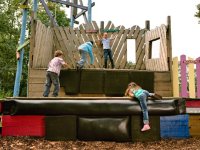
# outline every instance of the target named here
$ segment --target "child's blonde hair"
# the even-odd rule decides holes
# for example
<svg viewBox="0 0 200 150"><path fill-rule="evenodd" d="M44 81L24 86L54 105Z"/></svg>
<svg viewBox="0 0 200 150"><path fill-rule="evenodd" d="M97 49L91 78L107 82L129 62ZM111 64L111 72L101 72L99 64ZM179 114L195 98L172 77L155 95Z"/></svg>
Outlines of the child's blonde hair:
<svg viewBox="0 0 200 150"><path fill-rule="evenodd" d="M132 89L139 88L141 87L134 82L131 82L129 83L124 95L126 96L130 96L129 93L129 91Z"/></svg>
<svg viewBox="0 0 200 150"><path fill-rule="evenodd" d="M63 53L61 50L56 50L54 53L54 57L58 57L64 54Z"/></svg>

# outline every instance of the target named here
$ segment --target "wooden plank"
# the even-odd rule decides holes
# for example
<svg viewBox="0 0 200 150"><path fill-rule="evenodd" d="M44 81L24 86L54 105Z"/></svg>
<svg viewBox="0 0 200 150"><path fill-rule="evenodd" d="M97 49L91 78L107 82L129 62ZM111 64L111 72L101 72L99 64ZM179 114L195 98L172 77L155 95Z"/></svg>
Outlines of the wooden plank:
<svg viewBox="0 0 200 150"><path fill-rule="evenodd" d="M112 42L111 40L111 46L110 44L111 48L111 49L114 56L115 50L116 52L116 47L123 32L124 28L123 28L122 32L120 28L122 27L121 26L117 26L119 27L116 27L116 29L120 29L121 32L116 32L112 34L110 38L114 38ZM119 35L120 35L120 36L119 37ZM119 38L119 39L118 40L118 38Z"/></svg>
<svg viewBox="0 0 200 150"><path fill-rule="evenodd" d="M120 53L121 48L123 44L126 40L127 34L128 34L130 30L126 29L124 33L123 34L120 39L116 50L114 54L113 55L113 59L115 63L117 63L116 60L117 60L118 56ZM120 31L121 31L121 30L120 29Z"/></svg>
<svg viewBox="0 0 200 150"><path fill-rule="evenodd" d="M173 96L175 97L179 97L179 92L180 94L179 87L179 80L178 65L178 57L174 57L173 60L172 72L173 82Z"/></svg>
<svg viewBox="0 0 200 150"><path fill-rule="evenodd" d="M75 63L74 59L71 58L73 58L73 54L71 49L69 45L69 40L68 40L64 30L63 27L58 27L59 31L60 31L61 37L62 37L65 48L65 50L63 50L64 54L65 61L67 59L70 61L66 61L71 63L69 64L71 67L75 67Z"/></svg>
<svg viewBox="0 0 200 150"><path fill-rule="evenodd" d="M162 66L164 71L168 71L169 70L168 66L167 57L167 46L166 35L166 31L167 33L165 25L162 25L159 29L160 36L161 38L160 37L161 45L161 49L162 47L161 52L161 57L162 65L164 66Z"/></svg>
<svg viewBox="0 0 200 150"><path fill-rule="evenodd" d="M109 28L112 23L113 22L109 21L108 22L105 28L103 29L109 29Z"/></svg>
<svg viewBox="0 0 200 150"><path fill-rule="evenodd" d="M172 97L172 91L163 91L159 90L159 91L154 90L154 92L164 97Z"/></svg>
<svg viewBox="0 0 200 150"><path fill-rule="evenodd" d="M145 54L145 50L143 48L145 40L145 38L143 37L139 45L136 50L136 54L137 58L136 56L136 62L135 69L138 69L136 70L140 69L143 63L143 61Z"/></svg>
<svg viewBox="0 0 200 150"><path fill-rule="evenodd" d="M64 30L66 31L65 32L70 42L70 45L73 57L75 59L75 63L76 62L80 59L78 51L78 49L77 49L79 45L79 43L78 39L77 39L73 29L72 28L68 28Z"/></svg>
<svg viewBox="0 0 200 150"><path fill-rule="evenodd" d="M155 82L154 84L155 88L153 88L157 91L172 91L170 90L171 88L171 82ZM178 97L180 96L175 96Z"/></svg>
<svg viewBox="0 0 200 150"><path fill-rule="evenodd" d="M117 68L124 69L125 65L127 62L127 42L125 41L121 49L121 51L119 55L117 61L116 59L115 68Z"/></svg>
<svg viewBox="0 0 200 150"><path fill-rule="evenodd" d="M30 69L29 73L30 71L30 75L29 78L37 78L46 77L46 69Z"/></svg>
<svg viewBox="0 0 200 150"><path fill-rule="evenodd" d="M36 37L36 42L34 50L34 54L32 55L34 55L33 60L33 68L37 67L37 63L38 61L37 60L38 58L41 45L42 42L41 42L43 38L43 34L45 27L41 22L38 22L37 25L36 31L36 35L35 39Z"/></svg>
<svg viewBox="0 0 200 150"><path fill-rule="evenodd" d="M130 29L130 31L127 37L127 39L132 39L133 36L135 31L136 31L136 24L134 27L133 25Z"/></svg>
<svg viewBox="0 0 200 150"><path fill-rule="evenodd" d="M195 92L195 77L194 68L194 64L193 63L189 63L188 66L188 71L189 85L189 97L191 98L195 98L196 97ZM192 58L188 58L190 60L194 60Z"/></svg>
<svg viewBox="0 0 200 150"><path fill-rule="evenodd" d="M195 60L197 61L196 66L196 74L197 88L197 98L200 98L200 57L199 57Z"/></svg>
<svg viewBox="0 0 200 150"><path fill-rule="evenodd" d="M181 96L184 97L188 97L187 90L187 79L186 68L186 64L183 62L186 61L186 56L185 55L181 55L180 61L181 69Z"/></svg>
<svg viewBox="0 0 200 150"><path fill-rule="evenodd" d="M32 11L31 16L31 20L32 18L31 25L31 32L30 43L30 47L29 62L29 68L32 68L33 64L33 55L36 39L35 40L36 34L36 29L37 23L35 19L34 18L34 14Z"/></svg>
<svg viewBox="0 0 200 150"><path fill-rule="evenodd" d="M126 39L123 45L120 53L116 61L118 63L115 64L115 68L119 68L124 69L127 62L127 41ZM133 26L130 30L127 36L127 38L133 37L131 36L133 35L135 30L135 26Z"/></svg>
<svg viewBox="0 0 200 150"><path fill-rule="evenodd" d="M28 92L28 96L30 99L31 97L37 98L38 100L39 98L43 98L42 94L43 95L43 91L30 91ZM64 88L62 87L61 87L58 95L59 95L59 97L65 97L66 95L65 94ZM51 90L53 90L51 89ZM52 92L52 91L51 92Z"/></svg>
<svg viewBox="0 0 200 150"><path fill-rule="evenodd" d="M166 71L162 72L154 72L154 82L171 82L171 78L170 73L169 71L165 72Z"/></svg>
<svg viewBox="0 0 200 150"><path fill-rule="evenodd" d="M29 84L36 84L40 83L44 84L46 80L45 75L44 77L36 78L33 77L29 78Z"/></svg>
<svg viewBox="0 0 200 150"><path fill-rule="evenodd" d="M137 39L138 35L140 31L140 27L138 26L136 26L135 29L133 37L133 39Z"/></svg>

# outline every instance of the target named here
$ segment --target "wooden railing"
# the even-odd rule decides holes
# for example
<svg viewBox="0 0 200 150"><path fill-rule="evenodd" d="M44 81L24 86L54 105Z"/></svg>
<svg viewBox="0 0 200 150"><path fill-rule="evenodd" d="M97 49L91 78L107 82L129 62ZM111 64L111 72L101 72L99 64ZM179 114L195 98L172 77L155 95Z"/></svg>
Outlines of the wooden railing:
<svg viewBox="0 0 200 150"><path fill-rule="evenodd" d="M193 59L189 57L186 60L186 55L181 55L180 57L180 61L178 61L178 57L173 58L173 64L172 68L173 74L173 96L176 97L183 97L196 98L200 98L200 57L196 58L198 59Z"/></svg>

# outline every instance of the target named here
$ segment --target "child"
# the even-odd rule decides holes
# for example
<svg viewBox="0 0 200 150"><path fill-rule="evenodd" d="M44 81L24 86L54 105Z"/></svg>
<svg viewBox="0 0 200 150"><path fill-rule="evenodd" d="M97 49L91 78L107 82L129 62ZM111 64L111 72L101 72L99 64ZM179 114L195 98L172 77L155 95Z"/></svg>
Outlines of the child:
<svg viewBox="0 0 200 150"><path fill-rule="evenodd" d="M135 97L139 100L140 106L142 110L143 116L143 121L144 125L142 129L141 130L141 131L145 131L150 130L149 121L149 119L147 107L147 100L148 96L151 96L157 99L162 99L162 97L154 93L150 93L147 91L141 88L140 86L133 82L130 82L125 92L125 96Z"/></svg>
<svg viewBox="0 0 200 150"><path fill-rule="evenodd" d="M48 96L50 92L51 85L53 82L54 86L53 97L57 97L58 95L58 93L60 88L59 77L60 71L62 66L67 67L68 67L68 66L67 62L66 64L62 57L63 56L63 52L60 50L56 50L54 54L54 58L49 62L47 71L46 75L46 79L45 90L43 94L44 97L48 97Z"/></svg>
<svg viewBox="0 0 200 150"><path fill-rule="evenodd" d="M114 38L108 38L108 34L106 32L103 34L103 38L99 41L103 44L104 54L104 68L107 68L107 62L108 56L111 62L112 68L116 67L114 65L114 61L113 60L111 48L110 43L111 45L111 40L114 40Z"/></svg>
<svg viewBox="0 0 200 150"><path fill-rule="evenodd" d="M86 61L86 54L88 53L90 57L90 64L93 64L94 63L94 59L92 49L93 45L93 41L88 41L90 42L87 42L79 46L78 49L81 56L81 58L77 63L77 69L82 69L84 65L84 64Z"/></svg>

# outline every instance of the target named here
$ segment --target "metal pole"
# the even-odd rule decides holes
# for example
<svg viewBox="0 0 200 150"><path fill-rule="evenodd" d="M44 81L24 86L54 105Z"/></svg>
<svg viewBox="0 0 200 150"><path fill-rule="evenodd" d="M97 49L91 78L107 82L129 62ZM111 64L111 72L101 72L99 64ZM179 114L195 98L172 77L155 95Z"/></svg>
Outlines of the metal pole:
<svg viewBox="0 0 200 150"><path fill-rule="evenodd" d="M73 13L74 15L74 8L75 7L71 6L71 10L70 14L71 12L70 17L70 27L74 28L72 27L74 27L74 18L75 20ZM74 0L71 0L71 3L74 3Z"/></svg>
<svg viewBox="0 0 200 150"><path fill-rule="evenodd" d="M88 0L88 22L92 22L92 0Z"/></svg>
<svg viewBox="0 0 200 150"><path fill-rule="evenodd" d="M22 73L23 59L24 54L24 50L23 48L20 52L20 58L17 62L17 70L15 80L14 91L13 96L15 97L19 96L20 84L21 77ZM22 45L24 43L25 39L26 26L27 18L28 9L26 8L23 9L22 24L20 38L20 45Z"/></svg>
<svg viewBox="0 0 200 150"><path fill-rule="evenodd" d="M38 5L38 0L33 0L33 9L34 15L34 19L36 19L37 15L37 10L38 6L37 3Z"/></svg>

